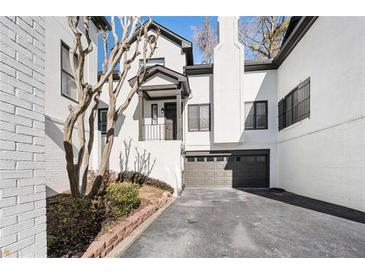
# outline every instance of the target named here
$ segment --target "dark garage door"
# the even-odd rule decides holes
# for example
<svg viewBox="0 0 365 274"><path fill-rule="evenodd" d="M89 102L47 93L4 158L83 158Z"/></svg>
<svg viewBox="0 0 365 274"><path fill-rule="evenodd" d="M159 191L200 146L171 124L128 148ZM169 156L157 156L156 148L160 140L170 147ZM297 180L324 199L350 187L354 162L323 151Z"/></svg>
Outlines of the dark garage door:
<svg viewBox="0 0 365 274"><path fill-rule="evenodd" d="M206 186L211 187L228 187L226 186L237 188L269 188L269 153L267 150L259 151L253 151L241 151L218 153L202 152L198 154L193 154L192 152L188 152L185 158L184 177L185 186L198 187Z"/></svg>

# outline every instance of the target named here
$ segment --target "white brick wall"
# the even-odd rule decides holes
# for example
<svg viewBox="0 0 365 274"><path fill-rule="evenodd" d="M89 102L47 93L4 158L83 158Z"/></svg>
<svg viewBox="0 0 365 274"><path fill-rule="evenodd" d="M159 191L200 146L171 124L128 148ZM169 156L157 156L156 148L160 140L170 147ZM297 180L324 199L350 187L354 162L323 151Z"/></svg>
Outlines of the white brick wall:
<svg viewBox="0 0 365 274"><path fill-rule="evenodd" d="M44 110L45 74L45 20L41 17L0 17L0 150L0 246L1 250L0 257L46 257L47 253L46 244L46 192L44 172L45 120Z"/></svg>

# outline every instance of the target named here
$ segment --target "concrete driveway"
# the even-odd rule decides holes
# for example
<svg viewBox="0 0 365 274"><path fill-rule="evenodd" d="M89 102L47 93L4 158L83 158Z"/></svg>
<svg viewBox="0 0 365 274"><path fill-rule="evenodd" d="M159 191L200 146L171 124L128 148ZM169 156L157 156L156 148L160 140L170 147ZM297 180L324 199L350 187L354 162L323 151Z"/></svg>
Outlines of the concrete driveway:
<svg viewBox="0 0 365 274"><path fill-rule="evenodd" d="M127 257L365 257L365 213L352 210L285 192L277 193L266 191L243 191L232 189L186 189L181 197L177 199L171 207L161 214L158 218L122 256Z"/></svg>

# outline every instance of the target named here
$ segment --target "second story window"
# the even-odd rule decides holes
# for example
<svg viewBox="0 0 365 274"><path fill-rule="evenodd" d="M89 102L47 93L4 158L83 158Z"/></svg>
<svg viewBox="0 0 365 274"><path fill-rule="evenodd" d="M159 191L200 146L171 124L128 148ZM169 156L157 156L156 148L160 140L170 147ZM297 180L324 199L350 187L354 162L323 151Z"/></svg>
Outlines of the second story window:
<svg viewBox="0 0 365 274"><path fill-rule="evenodd" d="M101 134L106 134L107 132L107 113L108 109L104 108L106 109L99 109L98 112L98 128L101 132Z"/></svg>
<svg viewBox="0 0 365 274"><path fill-rule="evenodd" d="M151 58L147 63L147 68L151 67L155 65L158 65L165 66L165 58ZM139 66L142 67L143 65L143 61L141 58L139 61Z"/></svg>
<svg viewBox="0 0 365 274"><path fill-rule="evenodd" d="M249 130L256 129L268 129L268 106L267 101L256 101L252 102L245 102L244 111L245 109L245 129Z"/></svg>
<svg viewBox="0 0 365 274"><path fill-rule="evenodd" d="M78 97L75 80L71 69L69 54L70 47L65 44L65 43L61 41L61 94L66 97L72 100L77 102L78 101ZM76 68L78 65L78 60L75 55L74 61Z"/></svg>
<svg viewBox="0 0 365 274"><path fill-rule="evenodd" d="M198 105L188 105L188 130L191 131L210 131L210 104L202 104Z"/></svg>
<svg viewBox="0 0 365 274"><path fill-rule="evenodd" d="M278 120L279 130L280 130L300 121L310 116L310 78L308 78L297 86L284 98L278 102Z"/></svg>

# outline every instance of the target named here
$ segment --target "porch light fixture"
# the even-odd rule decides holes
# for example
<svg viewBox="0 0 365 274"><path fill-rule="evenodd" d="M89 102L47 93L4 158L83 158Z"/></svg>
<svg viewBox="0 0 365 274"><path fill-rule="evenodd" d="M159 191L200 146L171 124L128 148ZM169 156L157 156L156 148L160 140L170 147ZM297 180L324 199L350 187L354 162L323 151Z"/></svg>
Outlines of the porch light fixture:
<svg viewBox="0 0 365 274"><path fill-rule="evenodd" d="M165 110L163 106L161 109L161 113L164 113Z"/></svg>

